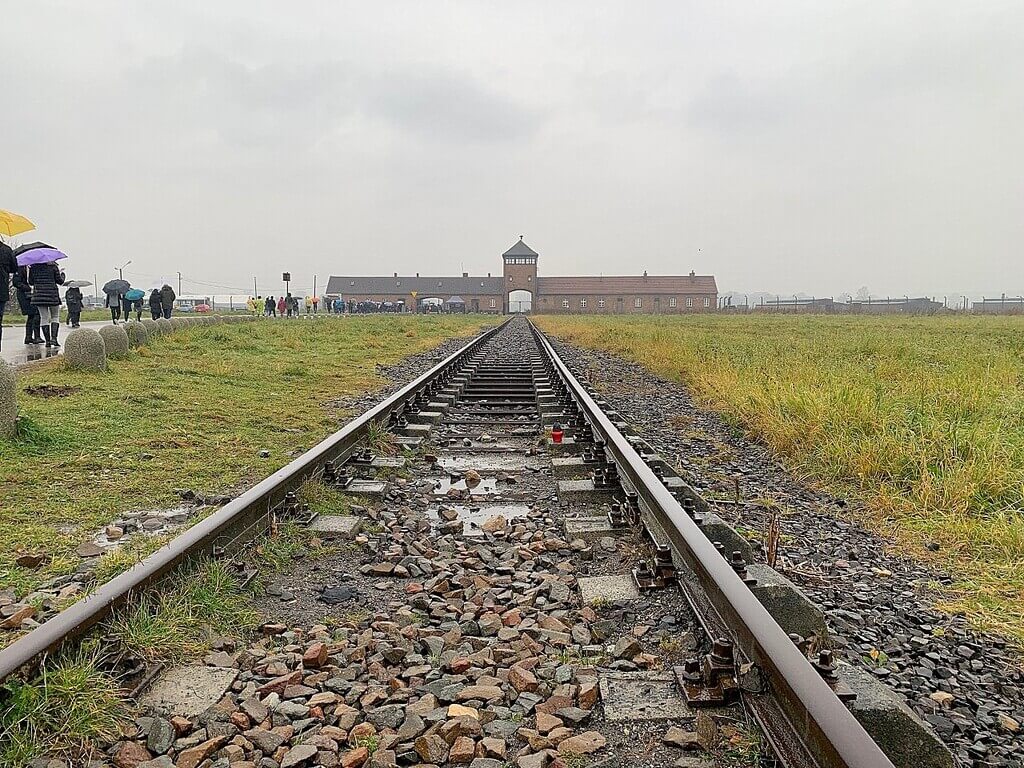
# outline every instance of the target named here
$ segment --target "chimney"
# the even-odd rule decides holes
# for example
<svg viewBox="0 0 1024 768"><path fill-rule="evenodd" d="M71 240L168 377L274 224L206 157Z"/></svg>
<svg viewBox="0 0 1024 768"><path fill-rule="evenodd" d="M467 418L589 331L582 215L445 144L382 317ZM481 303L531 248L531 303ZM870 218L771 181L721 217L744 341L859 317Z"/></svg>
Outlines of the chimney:
<svg viewBox="0 0 1024 768"><path fill-rule="evenodd" d="M689 274L690 277L694 277L695 275L695 271L691 270Z"/></svg>
<svg viewBox="0 0 1024 768"><path fill-rule="evenodd" d="M468 278L468 272L463 272L462 275L463 278Z"/></svg>
<svg viewBox="0 0 1024 768"><path fill-rule="evenodd" d="M420 273L418 271L416 274L417 279L418 278L420 277Z"/></svg>
<svg viewBox="0 0 1024 768"><path fill-rule="evenodd" d="M396 278L398 277L398 273L396 272L394 272L393 275L394 278Z"/></svg>
<svg viewBox="0 0 1024 768"><path fill-rule="evenodd" d="M492 276L491 272L488 272L487 275L488 279L489 278Z"/></svg>
<svg viewBox="0 0 1024 768"><path fill-rule="evenodd" d="M648 273L645 269L642 276L646 279L648 277Z"/></svg>

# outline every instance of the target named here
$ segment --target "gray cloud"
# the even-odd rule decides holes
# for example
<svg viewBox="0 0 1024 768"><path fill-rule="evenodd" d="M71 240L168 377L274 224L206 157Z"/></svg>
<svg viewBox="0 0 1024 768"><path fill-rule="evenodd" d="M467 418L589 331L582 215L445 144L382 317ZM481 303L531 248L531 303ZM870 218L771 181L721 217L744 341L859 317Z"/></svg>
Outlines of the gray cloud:
<svg viewBox="0 0 1024 768"><path fill-rule="evenodd" d="M27 212L41 225L38 233L71 253L70 270L102 274L130 257L142 275L176 273L223 284L269 283L284 266L303 275L355 272L496 270L498 255L520 231L540 252L545 273L714 272L723 289L801 291L826 296L868 285L878 293L1024 290L1018 247L1024 236L1024 103L1017 76L1024 68L1024 6L1001 2L968 9L959 3L812 3L794 0L761 8L729 3L519 3L515 5L304 2L300 11L269 1L151 5L112 0L81 4L51 0L22 5L6 14L0 68L5 74L5 184L0 206Z"/></svg>

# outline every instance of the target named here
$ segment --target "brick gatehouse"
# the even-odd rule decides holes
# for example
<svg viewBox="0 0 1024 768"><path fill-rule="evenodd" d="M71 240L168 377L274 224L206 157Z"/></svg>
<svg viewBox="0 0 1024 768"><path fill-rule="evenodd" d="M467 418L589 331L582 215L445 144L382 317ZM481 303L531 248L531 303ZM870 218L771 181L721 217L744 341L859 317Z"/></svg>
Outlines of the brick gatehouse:
<svg viewBox="0 0 1024 768"><path fill-rule="evenodd" d="M519 241L502 254L503 270L500 276L475 277L465 273L460 277L402 276L395 272L391 277L332 276L328 282L327 295L348 301L403 302L407 309L440 303L451 309L502 314L519 312L604 314L645 313L676 314L713 311L717 306L717 286L713 276L697 275L693 272L680 276L651 276L646 273L633 276L571 276L557 277L539 276L537 267L539 254L527 245L521 235Z"/></svg>

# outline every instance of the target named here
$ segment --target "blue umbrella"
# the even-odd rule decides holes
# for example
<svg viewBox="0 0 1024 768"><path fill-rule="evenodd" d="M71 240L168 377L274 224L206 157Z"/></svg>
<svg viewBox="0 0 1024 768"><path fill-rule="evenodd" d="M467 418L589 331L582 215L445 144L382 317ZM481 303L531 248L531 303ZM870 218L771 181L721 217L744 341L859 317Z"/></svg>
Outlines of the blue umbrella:
<svg viewBox="0 0 1024 768"><path fill-rule="evenodd" d="M130 301L134 301L136 300L143 299L145 295L144 291L137 289L131 289L124 294L124 298Z"/></svg>

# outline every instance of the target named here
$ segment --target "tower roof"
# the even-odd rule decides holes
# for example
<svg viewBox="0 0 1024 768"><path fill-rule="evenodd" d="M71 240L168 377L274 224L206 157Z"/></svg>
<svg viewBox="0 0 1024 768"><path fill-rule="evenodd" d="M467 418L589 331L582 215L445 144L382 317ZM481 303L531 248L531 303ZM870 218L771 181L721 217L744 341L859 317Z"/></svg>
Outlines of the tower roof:
<svg viewBox="0 0 1024 768"><path fill-rule="evenodd" d="M539 254L527 245L523 240L523 236L521 234L519 241L502 254L505 257L528 256L537 257Z"/></svg>

